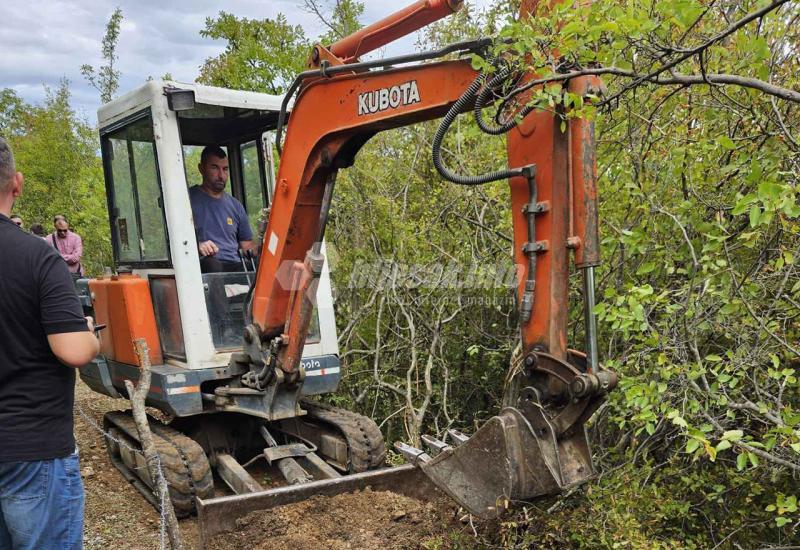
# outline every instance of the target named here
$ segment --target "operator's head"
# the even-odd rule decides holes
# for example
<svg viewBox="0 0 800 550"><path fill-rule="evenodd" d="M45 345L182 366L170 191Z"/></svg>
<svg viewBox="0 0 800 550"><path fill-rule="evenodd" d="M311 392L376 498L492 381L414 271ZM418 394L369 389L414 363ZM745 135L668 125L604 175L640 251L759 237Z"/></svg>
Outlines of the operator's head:
<svg viewBox="0 0 800 550"><path fill-rule="evenodd" d="M224 190L227 183L229 172L229 165L226 153L220 146L206 146L201 153L201 159L198 168L203 179L202 185L207 188L216 193L220 193Z"/></svg>
<svg viewBox="0 0 800 550"><path fill-rule="evenodd" d="M53 220L54 224L54 227L59 238L66 238L69 227L69 223L64 215L56 215Z"/></svg>
<svg viewBox="0 0 800 550"><path fill-rule="evenodd" d="M9 215L15 200L22 192L24 178L21 173L16 171L15 162L12 152L7 143L1 136L0 139L0 212Z"/></svg>

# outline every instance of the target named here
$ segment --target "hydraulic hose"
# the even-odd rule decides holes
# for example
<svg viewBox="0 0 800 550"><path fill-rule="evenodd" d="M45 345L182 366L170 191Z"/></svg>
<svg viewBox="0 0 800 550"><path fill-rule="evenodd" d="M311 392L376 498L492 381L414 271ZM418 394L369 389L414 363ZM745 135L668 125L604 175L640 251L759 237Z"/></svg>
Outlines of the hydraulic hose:
<svg viewBox="0 0 800 550"><path fill-rule="evenodd" d="M503 66L498 72L487 84L480 92L477 96L473 110L474 117L479 128L484 132L490 135L503 135L518 125L519 121L535 109L533 105L527 105L520 111L516 117L505 123L499 123L499 116L502 112L510 99L516 96L519 92L516 90L506 97L496 113L495 120L500 125L496 126L490 126L483 117L483 111L490 95L496 87L509 78L510 74L510 70L507 66Z"/></svg>
<svg viewBox="0 0 800 550"><path fill-rule="evenodd" d="M441 148L445 135L457 117L475 98L485 79L485 75L481 73L473 82L464 93L451 107L443 118L434 136L432 149L433 163L436 169L443 178L456 184L472 186L523 175L523 168L519 168L499 170L476 176L470 176L457 174L446 167L442 159Z"/></svg>

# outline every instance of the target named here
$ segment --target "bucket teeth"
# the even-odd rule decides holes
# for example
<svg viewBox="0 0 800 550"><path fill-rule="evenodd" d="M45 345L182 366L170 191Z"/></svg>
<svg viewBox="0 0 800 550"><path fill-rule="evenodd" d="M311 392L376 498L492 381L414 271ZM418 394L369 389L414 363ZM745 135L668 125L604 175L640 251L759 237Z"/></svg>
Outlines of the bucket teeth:
<svg viewBox="0 0 800 550"><path fill-rule="evenodd" d="M398 441L394 443L395 449L401 453L409 464L420 465L432 460L430 456L422 450Z"/></svg>
<svg viewBox="0 0 800 550"><path fill-rule="evenodd" d="M459 431L454 429L449 429L448 433L453 442L454 446L458 446L468 441L469 437Z"/></svg>
<svg viewBox="0 0 800 550"><path fill-rule="evenodd" d="M427 435L423 435L421 438L424 443L429 447L432 452L432 455L435 456L444 451L450 450L453 448L443 441Z"/></svg>

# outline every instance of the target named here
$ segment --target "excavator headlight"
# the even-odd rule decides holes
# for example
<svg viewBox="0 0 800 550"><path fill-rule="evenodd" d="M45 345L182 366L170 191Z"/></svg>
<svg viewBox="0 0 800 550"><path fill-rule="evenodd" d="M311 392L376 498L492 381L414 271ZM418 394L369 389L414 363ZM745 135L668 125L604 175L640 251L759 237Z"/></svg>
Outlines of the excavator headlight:
<svg viewBox="0 0 800 550"><path fill-rule="evenodd" d="M177 112L190 110L195 108L195 94L193 90L182 89L171 87L166 87L164 91L167 97L168 106L170 110Z"/></svg>

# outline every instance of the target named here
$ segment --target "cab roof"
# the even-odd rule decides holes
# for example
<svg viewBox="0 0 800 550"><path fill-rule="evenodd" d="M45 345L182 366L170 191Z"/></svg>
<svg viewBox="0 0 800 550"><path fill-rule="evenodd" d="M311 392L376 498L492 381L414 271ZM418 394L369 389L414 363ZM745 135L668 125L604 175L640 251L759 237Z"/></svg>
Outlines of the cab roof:
<svg viewBox="0 0 800 550"><path fill-rule="evenodd" d="M283 96L247 91L235 90L192 83L185 83L174 81L147 81L140 87L98 108L98 124L101 129L126 118L150 106L159 101L166 101L165 88L175 88L194 91L196 104L240 109L278 112L280 109Z"/></svg>

